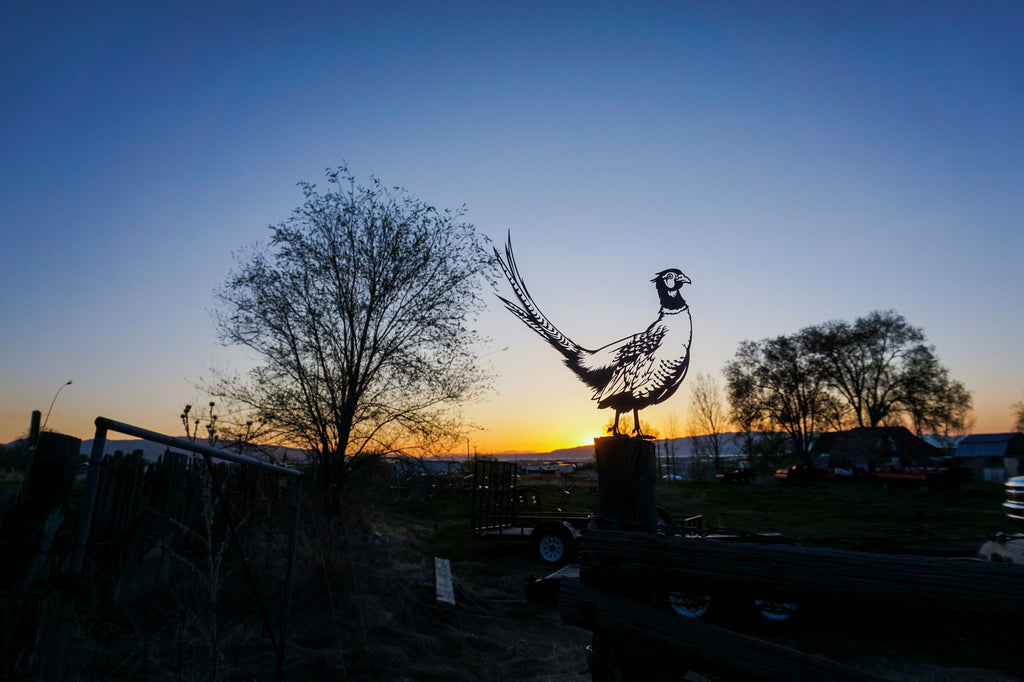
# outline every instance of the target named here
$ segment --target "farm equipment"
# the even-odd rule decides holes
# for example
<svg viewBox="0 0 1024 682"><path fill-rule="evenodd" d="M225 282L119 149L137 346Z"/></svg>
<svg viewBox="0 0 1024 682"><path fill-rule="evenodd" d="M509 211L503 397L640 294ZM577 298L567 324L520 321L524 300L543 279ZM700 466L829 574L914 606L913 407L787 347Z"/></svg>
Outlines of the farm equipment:
<svg viewBox="0 0 1024 682"><path fill-rule="evenodd" d="M541 560L550 564L563 563L575 554L581 530L587 526L591 514L564 512L565 500L553 511L533 510L529 492L517 489L517 464L488 460L477 460L473 468L471 526L474 534L479 537L499 539L525 539L532 542ZM563 498L568 498L568 491L563 491Z"/></svg>

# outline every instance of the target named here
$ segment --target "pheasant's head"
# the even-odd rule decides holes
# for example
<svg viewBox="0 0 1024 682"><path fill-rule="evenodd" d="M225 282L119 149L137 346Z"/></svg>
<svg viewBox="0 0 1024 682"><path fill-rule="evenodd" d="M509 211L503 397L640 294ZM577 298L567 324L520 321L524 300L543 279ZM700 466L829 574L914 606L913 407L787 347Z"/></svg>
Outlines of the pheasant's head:
<svg viewBox="0 0 1024 682"><path fill-rule="evenodd" d="M691 283L690 279L677 268L669 268L658 273L651 281L655 283L663 309L673 310L684 309L687 305L680 292L682 285Z"/></svg>

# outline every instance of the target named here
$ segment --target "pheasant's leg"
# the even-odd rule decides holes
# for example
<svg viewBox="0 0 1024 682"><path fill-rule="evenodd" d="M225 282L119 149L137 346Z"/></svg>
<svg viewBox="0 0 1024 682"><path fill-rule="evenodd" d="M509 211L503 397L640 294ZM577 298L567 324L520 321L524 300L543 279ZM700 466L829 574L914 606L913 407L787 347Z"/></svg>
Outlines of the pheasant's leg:
<svg viewBox="0 0 1024 682"><path fill-rule="evenodd" d="M618 429L620 413L618 410L615 410L615 416L614 420L613 425L609 431L614 435L621 435Z"/></svg>
<svg viewBox="0 0 1024 682"><path fill-rule="evenodd" d="M634 407L633 411L634 425L633 432L635 436L642 438L646 436L642 433L638 410L638 409Z"/></svg>

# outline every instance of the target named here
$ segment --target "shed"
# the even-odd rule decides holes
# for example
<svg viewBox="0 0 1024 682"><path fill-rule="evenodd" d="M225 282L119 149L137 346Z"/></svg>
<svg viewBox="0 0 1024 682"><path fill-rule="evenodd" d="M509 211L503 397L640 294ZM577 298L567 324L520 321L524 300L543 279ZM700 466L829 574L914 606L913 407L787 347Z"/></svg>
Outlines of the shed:
<svg viewBox="0 0 1024 682"><path fill-rule="evenodd" d="M974 480L979 481L983 480L1002 484L1007 478L1021 475L1024 471L1021 462L1024 458L1024 433L1011 432L994 434L973 434L963 439L958 445L955 456L957 463L961 466L971 470Z"/></svg>
<svg viewBox="0 0 1024 682"><path fill-rule="evenodd" d="M844 432L823 433L815 443L812 454L820 457L828 455L830 466L862 470L870 470L889 465L902 466L932 466L946 455L944 451L931 445L901 426L893 427L860 427Z"/></svg>

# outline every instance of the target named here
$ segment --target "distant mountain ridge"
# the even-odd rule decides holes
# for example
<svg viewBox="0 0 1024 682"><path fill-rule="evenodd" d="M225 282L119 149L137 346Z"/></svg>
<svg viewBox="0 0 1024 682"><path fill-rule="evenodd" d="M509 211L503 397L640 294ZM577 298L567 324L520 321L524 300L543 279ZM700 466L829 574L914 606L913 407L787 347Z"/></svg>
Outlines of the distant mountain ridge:
<svg viewBox="0 0 1024 682"><path fill-rule="evenodd" d="M583 445L578 447L557 449L549 452L531 452L499 453L494 456L500 459L558 459L568 461L584 461L594 458L594 445ZM694 437L677 437L679 438L654 440L653 441L660 457L670 450L676 457L690 457L695 454L693 445ZM737 455L741 453L739 439L742 433L722 433L724 444L723 455Z"/></svg>

